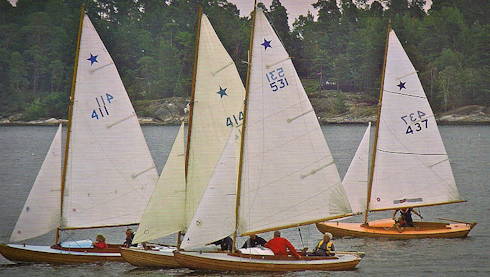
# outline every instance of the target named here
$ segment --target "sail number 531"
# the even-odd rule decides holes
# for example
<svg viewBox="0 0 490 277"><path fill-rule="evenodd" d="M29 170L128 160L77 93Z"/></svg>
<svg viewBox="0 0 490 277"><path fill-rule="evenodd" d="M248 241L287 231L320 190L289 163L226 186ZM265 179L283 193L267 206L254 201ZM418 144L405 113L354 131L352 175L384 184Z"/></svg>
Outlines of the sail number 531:
<svg viewBox="0 0 490 277"><path fill-rule="evenodd" d="M406 134L413 134L414 132L418 132L428 128L428 118L424 119L422 118L426 115L425 113L421 111L417 111L416 113L411 113L407 115L402 116L401 118L403 122L407 125Z"/></svg>
<svg viewBox="0 0 490 277"><path fill-rule="evenodd" d="M275 92L288 86L289 84L285 76L285 74L283 68L281 67L271 71L267 73L266 72L266 77L273 92Z"/></svg>

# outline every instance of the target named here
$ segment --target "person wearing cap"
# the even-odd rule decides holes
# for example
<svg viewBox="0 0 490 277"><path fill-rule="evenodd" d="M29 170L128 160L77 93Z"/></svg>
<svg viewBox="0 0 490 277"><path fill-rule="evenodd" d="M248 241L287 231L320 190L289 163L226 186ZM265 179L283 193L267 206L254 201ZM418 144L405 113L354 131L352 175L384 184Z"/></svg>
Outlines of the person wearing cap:
<svg viewBox="0 0 490 277"><path fill-rule="evenodd" d="M332 241L331 242L332 237L333 237L331 233L326 232L323 237L323 238L314 249L313 251L314 255L319 256L332 256L336 255L331 251L335 251L335 248Z"/></svg>
<svg viewBox="0 0 490 277"><path fill-rule="evenodd" d="M264 246L270 249L274 252L275 255L279 255L288 256L288 251L286 250L289 250L291 254L297 258L301 257L297 252L292 244L285 238L280 237L280 231L276 230L275 232L274 230L274 238L268 241Z"/></svg>

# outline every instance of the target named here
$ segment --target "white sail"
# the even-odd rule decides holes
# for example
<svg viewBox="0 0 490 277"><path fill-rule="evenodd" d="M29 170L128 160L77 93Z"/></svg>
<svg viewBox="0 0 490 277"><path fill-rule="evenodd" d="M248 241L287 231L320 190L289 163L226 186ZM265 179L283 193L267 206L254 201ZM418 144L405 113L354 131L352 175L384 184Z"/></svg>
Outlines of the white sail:
<svg viewBox="0 0 490 277"><path fill-rule="evenodd" d="M89 19L85 14L82 29L71 126L62 217L63 221L62 227L71 228L124 225L139 222L158 179L158 175L136 115L113 61Z"/></svg>
<svg viewBox="0 0 490 277"><path fill-rule="evenodd" d="M186 228L185 213L185 162L184 123L182 123L167 160L147 207L144 213L132 243L137 243L159 238L175 233Z"/></svg>
<svg viewBox="0 0 490 277"><path fill-rule="evenodd" d="M287 227L331 218L347 214L351 212L338 172L314 111L289 56L262 11L257 10L256 15L252 51L249 92L248 93L242 164L242 171L239 216L239 233L243 234Z"/></svg>
<svg viewBox="0 0 490 277"><path fill-rule="evenodd" d="M235 226L235 212L236 194L237 158L235 148L235 130L232 130L230 134L226 145L221 155L210 181L200 202L198 208L181 244L181 248L185 249L189 249L195 246L206 244L216 241L233 233Z"/></svg>
<svg viewBox="0 0 490 277"><path fill-rule="evenodd" d="M62 125L60 124L47 154L30 192L26 202L15 226L10 238L10 242L15 242L39 236L47 233L59 226L60 212L60 208L62 156Z"/></svg>
<svg viewBox="0 0 490 277"><path fill-rule="evenodd" d="M367 194L369 174L368 170L370 135L371 123L369 123L359 146L342 182L350 203L353 213L357 214L365 212L366 208Z"/></svg>
<svg viewBox="0 0 490 277"><path fill-rule="evenodd" d="M395 209L401 207L420 206L446 203L460 200L448 157L441 138L434 116L415 69L406 54L394 31L390 31L389 37L381 108L379 130L375 161L372 191L369 210Z"/></svg>
<svg viewBox="0 0 490 277"><path fill-rule="evenodd" d="M242 111L245 90L235 65L233 61L217 36L207 17L203 14L201 19L196 78L195 83L195 94L194 99L190 143L188 147L189 153L187 184L187 222L191 220L209 181L232 128L241 122L243 116Z"/></svg>

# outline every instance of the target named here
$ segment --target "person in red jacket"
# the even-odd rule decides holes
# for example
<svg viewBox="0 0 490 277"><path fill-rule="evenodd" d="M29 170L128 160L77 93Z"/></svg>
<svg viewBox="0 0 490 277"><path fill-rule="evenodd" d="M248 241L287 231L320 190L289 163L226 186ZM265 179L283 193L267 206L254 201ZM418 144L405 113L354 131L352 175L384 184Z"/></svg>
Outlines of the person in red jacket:
<svg viewBox="0 0 490 277"><path fill-rule="evenodd" d="M297 252L294 247L287 239L280 237L280 231L276 230L274 233L274 238L268 241L264 246L270 249L274 252L275 255L283 255L287 256L288 254L287 248L290 252L294 257L300 258L300 256Z"/></svg>
<svg viewBox="0 0 490 277"><path fill-rule="evenodd" d="M105 249L109 247L105 241L106 240L104 236L100 234L99 233L96 237L96 242L93 242L94 247L98 248L99 249Z"/></svg>

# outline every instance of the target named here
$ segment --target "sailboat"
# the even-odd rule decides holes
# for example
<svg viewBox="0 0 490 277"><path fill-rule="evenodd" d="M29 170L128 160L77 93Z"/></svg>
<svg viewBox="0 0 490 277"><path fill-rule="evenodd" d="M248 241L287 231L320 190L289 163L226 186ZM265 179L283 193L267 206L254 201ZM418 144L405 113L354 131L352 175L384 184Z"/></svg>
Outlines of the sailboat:
<svg viewBox="0 0 490 277"><path fill-rule="evenodd" d="M63 164L61 156L61 126L58 131L52 146L33 186L9 241L15 242L37 237L57 228L55 246L38 246L22 244L0 244L0 253L6 258L12 261L58 263L79 263L105 261L123 261L119 251L120 244L109 244L109 249L94 249L90 240L74 241L64 241L61 231L94 228L123 226L139 223L158 179L158 173L134 110L113 61L97 33L89 18L81 9L80 28L75 67L65 151Z"/></svg>
<svg viewBox="0 0 490 277"><path fill-rule="evenodd" d="M145 242L154 240L174 234L185 232L194 214L228 140L231 130L241 123L243 116L242 112L245 89L233 61L221 43L206 15L202 13L202 6L199 13L198 38L196 46L195 71L189 118L187 148L184 148L183 131L177 137L168 160L163 170L155 190L146 209L133 242ZM125 248L120 250L124 259L135 266L172 267L180 267L173 257L173 251L175 247L157 246L150 249L134 248Z"/></svg>
<svg viewBox="0 0 490 277"><path fill-rule="evenodd" d="M420 221L414 222L414 227L397 228L391 218L367 222L368 214L375 211L397 210L462 202L455 181L449 160L432 111L416 71L404 50L394 31L389 28L387 38L383 78L375 137L369 182L366 187L367 195L364 213L364 223L325 222L317 223L317 228L322 232L329 232L336 236L383 237L402 239L429 238L451 238L466 237L476 224L457 221L453 223L443 222L428 222ZM365 170L360 169L362 173L367 171L367 163Z"/></svg>
<svg viewBox="0 0 490 277"><path fill-rule="evenodd" d="M287 271L310 270L346 270L355 268L362 258L362 253L339 253L331 257L302 256L298 259L294 257L276 256L264 250L255 248L248 250L219 253L185 251L197 245L203 245L232 234L235 245L236 237L314 223L327 219L342 217L350 213L350 207L339 177L338 172L314 111L301 83L291 60L263 12L254 8L251 45L249 53L249 70L240 147L234 160L233 151L225 148L222 155L222 168L214 172L216 177L210 182L184 237L179 251L173 252L178 263L192 269L226 271ZM230 174L231 168L238 168L238 173ZM228 178L228 183L222 180Z"/></svg>

